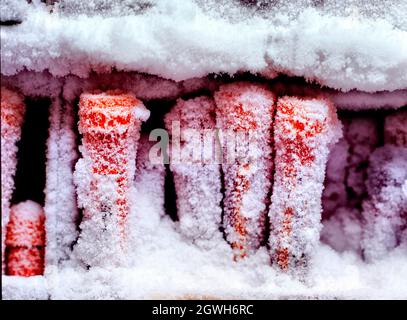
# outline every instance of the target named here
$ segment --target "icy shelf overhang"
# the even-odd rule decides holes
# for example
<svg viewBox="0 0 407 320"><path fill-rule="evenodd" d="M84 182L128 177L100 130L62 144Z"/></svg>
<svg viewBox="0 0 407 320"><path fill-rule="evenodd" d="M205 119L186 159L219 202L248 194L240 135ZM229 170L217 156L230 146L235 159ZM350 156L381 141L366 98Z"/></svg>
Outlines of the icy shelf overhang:
<svg viewBox="0 0 407 320"><path fill-rule="evenodd" d="M63 93L63 97L70 101L80 95L83 91L102 88L107 89L115 88L133 92L138 97L144 101L157 100L174 100L181 97L185 98L189 96L204 93L213 94L222 83L241 80L253 80L257 82L266 82L272 91L279 95L302 95L324 96L332 100L338 109L355 110L353 111L382 109L396 109L407 105L407 89L391 91L381 91L372 93L354 90L348 92L322 87L317 84L306 83L304 79L279 76L270 80L248 74L237 75L232 78L225 76L219 77L212 75L199 78L194 78L178 81L170 80L151 75L134 72L114 71L107 73L91 73L85 78L73 75L57 77L46 71L42 72L34 72L25 70L14 75L1 77L1 85L10 88L14 88L26 96L33 97L56 97Z"/></svg>
<svg viewBox="0 0 407 320"><path fill-rule="evenodd" d="M22 23L1 28L1 74L12 75L22 70L42 71L47 70L56 77L71 74L86 77L90 71L108 72L112 69L143 72L178 81L214 73L234 74L243 71L274 77L279 73L303 77L325 86L344 91L355 89L368 92L403 89L407 88L407 26L406 21L407 3L395 0L383 2L347 1L343 4L335 6L336 1L295 1L285 5L283 1L274 1L267 5L265 1L224 1L219 2L194 0L180 1L154 0L114 1L105 9L98 0L83 5L73 0L62 0L49 7L38 1L28 4L24 1L6 2L1 7L2 16Z"/></svg>

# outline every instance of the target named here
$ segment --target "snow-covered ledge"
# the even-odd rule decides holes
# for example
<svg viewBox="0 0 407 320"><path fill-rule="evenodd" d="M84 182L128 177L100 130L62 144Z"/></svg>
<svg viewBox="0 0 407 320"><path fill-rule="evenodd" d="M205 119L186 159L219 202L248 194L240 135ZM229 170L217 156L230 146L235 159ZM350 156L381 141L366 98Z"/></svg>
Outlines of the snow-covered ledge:
<svg viewBox="0 0 407 320"><path fill-rule="evenodd" d="M276 1L274 5L261 6L262 1L244 1L158 0L112 1L108 8L101 8L101 1L95 0L85 4L75 0L48 1L56 3L48 6L38 0L29 5L24 1L14 3L6 1L4 5L9 17L22 23L1 29L1 74L12 75L24 69L36 71L49 70L55 77L70 74L85 76L92 70L106 72L112 69L139 71L178 81L214 73L234 74L240 71L265 74L272 77L279 73L304 77L329 87L346 91L354 89L368 92L403 89L407 87L407 26L405 16L401 13L407 11L405 1L371 1L367 6L365 1L345 1L341 6L335 5L337 1L325 1L321 2L298 0L285 5L283 1Z"/></svg>

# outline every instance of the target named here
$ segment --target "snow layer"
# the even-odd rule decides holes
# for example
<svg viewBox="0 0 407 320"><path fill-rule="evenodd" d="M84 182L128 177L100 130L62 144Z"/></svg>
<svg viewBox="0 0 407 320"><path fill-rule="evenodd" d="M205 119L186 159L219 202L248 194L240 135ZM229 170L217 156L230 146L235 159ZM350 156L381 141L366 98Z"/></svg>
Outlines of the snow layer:
<svg viewBox="0 0 407 320"><path fill-rule="evenodd" d="M113 69L140 71L178 81L214 73L225 73L234 74L240 71L273 75L277 72L304 77L330 87L346 91L353 89L369 91L405 89L407 85L407 29L405 15L407 4L403 1L375 1L366 5L365 1L350 1L338 6L335 1L328 1L318 5L315 1L296 1L286 5L281 1L275 1L261 10L232 1L208 2L198 0L178 1L163 0L114 2L109 8L100 7L101 1L93 1L88 5L80 5L78 1L62 1L65 5L46 6L37 0L30 4L23 3L1 6L2 13L12 11L8 16L20 16L22 24L1 28L1 74L12 75L25 69L39 71L47 70L56 76L71 74L86 76L91 70L107 72ZM128 5L133 2L137 4L130 11Z"/></svg>
<svg viewBox="0 0 407 320"><path fill-rule="evenodd" d="M47 279L42 276L25 277L7 276L2 276L2 298L8 300L44 300L49 298L49 295L47 285Z"/></svg>
<svg viewBox="0 0 407 320"><path fill-rule="evenodd" d="M152 233L144 241L143 245L134 249L135 266L128 269L119 268L109 270L94 268L88 271L78 268L66 268L58 272L49 273L44 277L23 278L3 276L2 287L3 299L48 299L118 299L219 298L283 299L318 298L373 299L407 299L407 260L405 256L406 247L400 247L390 252L387 259L368 264L364 263L358 256L351 252L339 253L324 244L317 247L314 263L309 272L313 280L311 285L304 284L270 267L268 253L264 247L256 255L237 264L230 259L229 245L220 242L218 247L210 251L203 251L197 247L186 243L174 229L173 223L165 218Z"/></svg>

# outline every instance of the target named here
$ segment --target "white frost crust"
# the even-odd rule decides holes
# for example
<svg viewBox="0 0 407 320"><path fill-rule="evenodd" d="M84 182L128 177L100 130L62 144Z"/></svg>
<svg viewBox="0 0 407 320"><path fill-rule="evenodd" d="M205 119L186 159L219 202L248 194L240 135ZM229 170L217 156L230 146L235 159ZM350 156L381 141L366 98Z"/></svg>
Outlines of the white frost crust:
<svg viewBox="0 0 407 320"><path fill-rule="evenodd" d="M115 16L104 16L96 12L92 15L81 14L67 15L57 10L50 14L49 9L37 2L25 8L23 23L18 26L1 28L1 74L12 75L25 69L37 71L49 70L55 76L74 74L84 77L92 70L103 72L110 71L112 66L117 69L143 72L178 81L214 73L225 73L234 74L240 71L274 74L281 73L304 77L329 87L346 91L356 89L369 92L389 90L405 89L407 84L407 30L401 17L404 7L395 1L385 5L378 2L371 6L373 12L387 11L391 7L395 16L359 14L358 9L342 14L302 3L275 10L263 16L244 13L235 17L229 17L227 11L220 14L217 5L204 9L195 1L162 1L155 1L153 6L140 14Z"/></svg>

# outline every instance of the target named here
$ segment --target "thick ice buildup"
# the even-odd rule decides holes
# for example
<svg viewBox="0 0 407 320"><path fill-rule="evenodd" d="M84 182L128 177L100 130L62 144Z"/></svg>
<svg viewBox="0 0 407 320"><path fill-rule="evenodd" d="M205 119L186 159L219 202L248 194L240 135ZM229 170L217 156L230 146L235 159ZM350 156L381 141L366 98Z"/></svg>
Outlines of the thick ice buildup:
<svg viewBox="0 0 407 320"><path fill-rule="evenodd" d="M179 221L179 227L182 234L191 241L202 247L216 246L219 241L223 241L220 229L222 211L221 206L222 195L221 190L221 181L219 159L219 146L216 138L215 123L215 105L212 98L202 96L194 99L186 100L179 99L174 107L165 117L165 123L167 130L171 133L170 168L174 175L174 181L177 198L177 205Z"/></svg>
<svg viewBox="0 0 407 320"><path fill-rule="evenodd" d="M131 195L134 187L135 165L137 145L141 123L149 118L149 112L142 103L131 94L123 93L119 91L108 91L104 93L85 93L81 95L79 105L79 131L83 136L80 151L83 157L77 162L74 180L77 186L78 204L85 209L80 227L81 231L74 253L82 262L89 266L116 265L123 265L127 263L128 224L127 220L131 204Z"/></svg>
<svg viewBox="0 0 407 320"><path fill-rule="evenodd" d="M330 148L341 136L341 125L337 117L335 107L328 101L321 99L303 99L292 97L283 97L278 100L274 128L274 139L276 152L274 182L269 213L270 223L270 236L269 240L272 262L282 269L291 271L295 270L302 271L307 267L318 243L321 226L321 199L327 159Z"/></svg>
<svg viewBox="0 0 407 320"><path fill-rule="evenodd" d="M243 258L252 253L264 242L267 199L271 184L273 166L272 155L272 125L275 99L273 94L264 86L249 83L240 82L221 86L215 94L216 110L216 124L219 131L219 135L222 151L222 168L224 175L225 192L224 201L224 227L227 240L235 251L234 259Z"/></svg>

